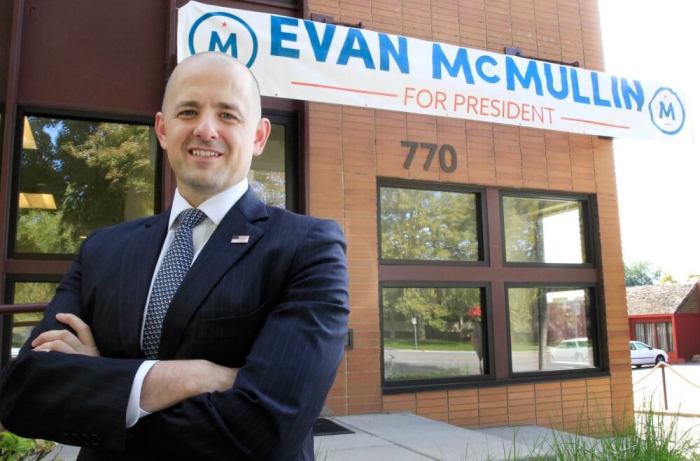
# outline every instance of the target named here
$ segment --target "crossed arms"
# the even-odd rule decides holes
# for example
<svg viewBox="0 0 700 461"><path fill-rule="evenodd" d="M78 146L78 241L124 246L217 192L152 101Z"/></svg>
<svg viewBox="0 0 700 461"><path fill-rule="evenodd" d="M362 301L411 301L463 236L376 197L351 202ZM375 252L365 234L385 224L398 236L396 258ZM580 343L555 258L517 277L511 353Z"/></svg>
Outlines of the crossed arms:
<svg viewBox="0 0 700 461"><path fill-rule="evenodd" d="M221 366L206 360L172 360L157 362L146 375L141 390L140 407L150 413L168 408L186 399L200 394L218 391L222 392L232 387L236 378L237 369ZM65 329L44 331L31 342L32 350L36 352L62 352L68 354L79 354L94 357L100 357L100 353L95 342L91 329L85 322L74 314L60 313L55 315L57 321L70 327L72 331Z"/></svg>
<svg viewBox="0 0 700 461"><path fill-rule="evenodd" d="M290 459L298 452L322 406L342 355L347 318L347 274L342 233L334 223L322 221L311 227L296 252L279 302L271 308L242 367L238 370L203 360L175 360L158 362L146 376L141 393L141 408L154 413L143 418L131 429L125 429L125 411L133 378L144 359L100 357L89 325L95 314L81 315L80 308L72 307L81 304L81 267L79 258L62 284L42 323L40 332L0 377L0 420L11 430L24 436L46 438L69 444L77 444L115 451L146 449L156 441L161 456L214 457L224 452L236 459ZM74 333L64 330L69 325Z"/></svg>

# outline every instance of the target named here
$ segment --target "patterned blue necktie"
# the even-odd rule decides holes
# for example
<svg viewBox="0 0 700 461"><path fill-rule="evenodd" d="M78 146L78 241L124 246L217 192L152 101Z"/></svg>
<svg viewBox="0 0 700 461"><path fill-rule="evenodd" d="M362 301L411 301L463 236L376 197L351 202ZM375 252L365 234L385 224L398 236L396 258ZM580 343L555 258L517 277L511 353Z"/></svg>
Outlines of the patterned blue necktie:
<svg viewBox="0 0 700 461"><path fill-rule="evenodd" d="M156 359L158 355L163 321L173 297L184 278L192 263L194 253L192 237L192 229L200 223L206 216L200 209L190 208L181 212L179 216L180 222L173 239L162 262L155 279L148 304L143 334L143 351L148 359Z"/></svg>

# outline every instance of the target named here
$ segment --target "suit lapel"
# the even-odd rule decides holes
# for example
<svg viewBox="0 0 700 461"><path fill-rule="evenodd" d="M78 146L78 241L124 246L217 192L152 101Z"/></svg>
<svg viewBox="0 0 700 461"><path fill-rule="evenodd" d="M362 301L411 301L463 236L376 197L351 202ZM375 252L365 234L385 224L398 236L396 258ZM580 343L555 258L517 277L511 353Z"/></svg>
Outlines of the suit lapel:
<svg viewBox="0 0 700 461"><path fill-rule="evenodd" d="M185 329L193 316L212 289L232 266L246 253L252 248L265 231L254 223L268 216L265 206L250 189L226 215L214 232L190 269L173 299L164 320L159 353L159 359L172 358L176 352Z"/></svg>
<svg viewBox="0 0 700 461"><path fill-rule="evenodd" d="M121 286L119 291L121 300L119 308L124 310L119 322L119 331L129 356L137 357L142 355L140 343L140 337L145 305L154 269L164 240L167 232L167 226L169 219L169 210L145 221L143 227L136 230L124 249L119 280Z"/></svg>

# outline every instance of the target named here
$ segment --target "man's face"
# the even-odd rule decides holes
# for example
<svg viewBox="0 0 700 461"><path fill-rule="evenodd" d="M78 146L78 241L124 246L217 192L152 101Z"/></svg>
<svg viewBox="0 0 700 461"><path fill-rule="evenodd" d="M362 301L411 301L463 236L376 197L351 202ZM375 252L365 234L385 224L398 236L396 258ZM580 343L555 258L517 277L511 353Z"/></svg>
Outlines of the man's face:
<svg viewBox="0 0 700 461"><path fill-rule="evenodd" d="M205 57L185 62L172 76L164 99L163 110L156 115L156 131L162 148L167 151L168 159L175 173L180 193L195 207L208 198L243 180L248 174L253 156L261 155L270 131L270 125L268 119L260 119L259 106L256 102L257 95L252 78L246 69L230 60L216 57Z"/></svg>

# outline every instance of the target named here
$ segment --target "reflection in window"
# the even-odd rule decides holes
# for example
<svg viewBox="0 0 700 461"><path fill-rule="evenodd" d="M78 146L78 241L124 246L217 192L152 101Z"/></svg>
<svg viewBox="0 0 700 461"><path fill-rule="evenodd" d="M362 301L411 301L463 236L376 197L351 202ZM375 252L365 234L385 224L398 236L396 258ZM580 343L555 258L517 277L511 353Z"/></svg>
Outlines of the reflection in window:
<svg viewBox="0 0 700 461"><path fill-rule="evenodd" d="M462 261L480 261L478 194L386 187L380 187L381 259Z"/></svg>
<svg viewBox="0 0 700 461"><path fill-rule="evenodd" d="M28 304L48 302L53 298L58 284L57 282L14 282L14 288L13 304ZM16 356L19 350L29 336L33 328L43 318L43 313L21 313L12 315L12 339L11 343L12 351L12 357Z"/></svg>
<svg viewBox="0 0 700 461"><path fill-rule="evenodd" d="M512 367L513 373L546 370L585 368L594 367L593 341L591 336L590 301L589 289L563 288L508 288L508 298Z"/></svg>
<svg viewBox="0 0 700 461"><path fill-rule="evenodd" d="M504 196L503 201L504 228L506 245L505 252L507 262L567 263L576 264L587 262L584 234L583 201L556 199L544 199Z"/></svg>
<svg viewBox="0 0 700 461"><path fill-rule="evenodd" d="M75 253L83 239L94 229L149 215L154 212L154 182L156 166L156 139L152 128L140 125L27 116L24 121L16 202L17 211L15 251L19 253L62 254Z"/></svg>
<svg viewBox="0 0 700 461"><path fill-rule="evenodd" d="M483 358L485 351L485 323L482 316L482 290L478 288L418 288L410 287L390 288L384 287L382 293L384 380L389 382L460 377L485 374Z"/></svg>
<svg viewBox="0 0 700 461"><path fill-rule="evenodd" d="M273 124L270 136L262 155L254 157L248 177L251 186L260 199L269 205L286 208L285 155L285 125Z"/></svg>

